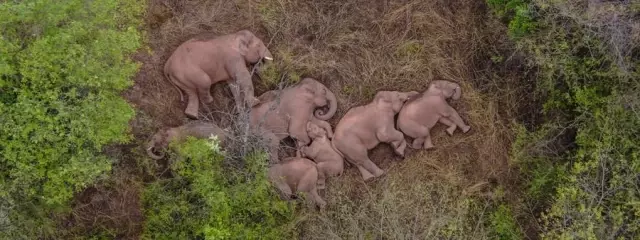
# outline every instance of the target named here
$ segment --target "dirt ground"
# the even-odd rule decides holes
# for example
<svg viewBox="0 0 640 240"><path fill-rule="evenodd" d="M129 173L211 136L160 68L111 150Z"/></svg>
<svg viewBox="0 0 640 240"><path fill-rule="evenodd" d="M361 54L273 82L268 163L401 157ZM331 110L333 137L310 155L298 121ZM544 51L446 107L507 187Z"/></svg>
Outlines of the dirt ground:
<svg viewBox="0 0 640 240"><path fill-rule="evenodd" d="M388 173L383 178L365 184L354 168L347 168L341 177L329 179L327 190L321 193L331 206L324 212L308 211L301 214L296 227L302 239L364 238L368 236L378 239L436 237L436 229L449 225L451 219L460 219L465 213L460 212L469 196L481 198L491 195L493 187L500 185L516 187L508 159L513 134L508 126L512 120L523 117L517 114L522 106L519 95L527 86L509 84L505 79L519 79L508 66L499 68L490 58L501 52L505 43L503 29L494 26L482 1L462 0L420 0L416 1L358 0L335 1L289 0L193 0L185 1L149 0L146 24L148 51L142 51L134 57L143 63L134 84L124 95L137 110L137 117L131 124L136 143L127 146L129 152L143 157L141 147L136 145L145 141L159 128L178 126L188 121L183 112L187 102L181 102L178 91L163 77L162 68L167 58L180 43L199 34L217 36L248 28L263 40L274 55L275 76L255 77L256 94L272 89L279 79L293 80L308 76L317 79L330 88L338 97L338 112L329 122L334 126L349 108L369 102L377 90L424 91L430 81L441 78L462 84L462 98L452 103L473 130L465 134L458 131L450 138L442 125L432 130L435 149L427 151L409 149L405 159L394 156L389 146L382 144L370 152L371 159ZM228 87L223 83L212 86L213 103L200 109L210 110L214 121L223 126L229 124L229 109L234 104ZM472 237L483 238L483 229L473 229ZM131 238L136 234L124 234Z"/></svg>

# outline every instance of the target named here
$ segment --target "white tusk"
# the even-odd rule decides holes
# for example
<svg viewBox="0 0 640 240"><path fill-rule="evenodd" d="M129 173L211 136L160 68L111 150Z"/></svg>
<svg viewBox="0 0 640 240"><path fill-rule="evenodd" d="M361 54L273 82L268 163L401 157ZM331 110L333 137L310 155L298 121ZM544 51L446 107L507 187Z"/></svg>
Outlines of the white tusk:
<svg viewBox="0 0 640 240"><path fill-rule="evenodd" d="M274 59L270 57L263 57L267 60L271 60L270 61Z"/></svg>

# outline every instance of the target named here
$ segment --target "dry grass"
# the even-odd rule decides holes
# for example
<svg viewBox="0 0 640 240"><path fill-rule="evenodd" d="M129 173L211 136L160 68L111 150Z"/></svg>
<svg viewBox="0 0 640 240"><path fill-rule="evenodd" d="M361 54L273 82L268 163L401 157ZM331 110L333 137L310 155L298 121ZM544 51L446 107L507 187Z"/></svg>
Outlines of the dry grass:
<svg viewBox="0 0 640 240"><path fill-rule="evenodd" d="M324 196L331 206L323 212L307 211L300 214L298 229L302 238L394 239L443 237L485 239L488 233L483 223L486 219L482 198L489 196L491 181L509 185L511 175L507 161L512 133L506 125L514 106L502 97L518 99L511 92L488 95L473 88L492 77L477 66L484 66L493 32L484 27L486 13L482 1L463 0L379 1L357 0L336 1L250 0L228 1L175 1L149 0L148 37L151 54L142 53L138 56L144 65L127 97L151 122L139 118L133 123L135 136L143 138L151 135L159 126L176 126L186 122L183 112L186 102L179 102L179 95L162 75L163 63L180 43L195 35L205 33L220 35L243 29L250 29L267 44L275 58L274 63L261 72L262 79L256 77L254 83L258 94L274 88L281 78L293 82L302 77L309 76L317 79L334 91L338 98L339 110L330 122L333 126L349 108L369 102L378 90L423 91L432 79L443 79L459 82L463 87L463 98L453 104L472 127L472 131L466 134L458 132L450 138L440 125L433 130L435 151L409 151L405 160L398 161L388 146L382 145L369 153L376 164L388 171L387 175L371 183L364 183L353 168L347 168L343 176L330 179ZM213 89L214 103L202 109L212 109L212 119L226 128L233 119L229 113L234 102L226 84L218 84Z"/></svg>

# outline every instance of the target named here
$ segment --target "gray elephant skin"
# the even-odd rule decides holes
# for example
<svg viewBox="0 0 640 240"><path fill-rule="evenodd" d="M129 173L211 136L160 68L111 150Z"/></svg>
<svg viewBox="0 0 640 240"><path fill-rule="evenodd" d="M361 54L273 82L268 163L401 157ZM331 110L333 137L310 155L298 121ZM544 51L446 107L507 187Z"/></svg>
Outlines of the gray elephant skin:
<svg viewBox="0 0 640 240"><path fill-rule="evenodd" d="M318 189L325 189L325 185L327 177L333 177L340 176L344 169L344 159L343 154L336 150L325 130L313 123L309 122L307 125L307 131L309 135L313 140L311 144L312 145L299 147L302 157L310 158L316 162L319 174L318 181Z"/></svg>
<svg viewBox="0 0 640 240"><path fill-rule="evenodd" d="M356 165L365 181L383 175L384 171L371 161L368 155L368 151L374 148L380 143L387 143L391 144L396 154L403 156L407 144L402 133L395 128L394 116L401 110L403 104L410 98L420 93L417 92L378 91L371 103L350 109L337 124L332 142L336 149L343 154L346 160Z"/></svg>
<svg viewBox="0 0 640 240"><path fill-rule="evenodd" d="M227 137L227 133L213 122L199 121L192 121L183 125L166 129L162 129L155 133L146 146L146 152L151 158L156 160L164 158L165 154L164 152L171 142L180 142L186 140L186 138L190 136L201 139L209 138L212 135L217 136L220 141L224 142Z"/></svg>
<svg viewBox="0 0 640 240"><path fill-rule="evenodd" d="M427 90L417 97L407 101L398 115L397 126L403 133L414 139L411 145L413 149L430 149L434 147L431 138L430 130L434 125L439 122L449 127L445 130L451 136L458 127L465 133L469 131L470 127L462 120L457 111L448 104L447 99L458 100L461 96L461 89L458 83L442 80L434 80L429 86Z"/></svg>
<svg viewBox="0 0 640 240"><path fill-rule="evenodd" d="M211 103L213 99L210 93L211 85L221 81L228 81L235 100L236 106L239 110L246 103L250 108L259 102L254 95L254 88L247 65L256 63L262 59L273 60L273 57L262 41L251 32L247 30L242 30L237 32L209 39L192 38L179 45L166 62L164 68L164 73L173 85L177 87L182 101L184 101L183 90L189 98L185 113L188 117L194 119L198 119L199 100L205 103Z"/></svg>
<svg viewBox="0 0 640 240"><path fill-rule="evenodd" d="M288 200L294 193L302 192L309 195L308 196L307 200L317 205L318 207L323 208L326 206L326 202L319 196L317 189L318 171L315 163L307 158L295 157L288 157L290 158L285 158L279 163L271 166L268 171L268 177L270 181L279 191L281 198Z"/></svg>
<svg viewBox="0 0 640 240"><path fill-rule="evenodd" d="M312 78L304 78L299 83L281 90L274 90L266 92L259 97L261 103L255 106L251 110L250 119L252 127L260 131L262 135L270 140L270 151L272 163L278 161L277 149L281 140L289 136L296 140L297 148L308 145L311 141L306 130L307 123L311 122L321 127L327 131L328 136L332 137L333 135L330 124L326 121L335 115L337 108L337 102L335 94L329 90L326 86ZM329 109L325 112L320 108L327 108Z"/></svg>

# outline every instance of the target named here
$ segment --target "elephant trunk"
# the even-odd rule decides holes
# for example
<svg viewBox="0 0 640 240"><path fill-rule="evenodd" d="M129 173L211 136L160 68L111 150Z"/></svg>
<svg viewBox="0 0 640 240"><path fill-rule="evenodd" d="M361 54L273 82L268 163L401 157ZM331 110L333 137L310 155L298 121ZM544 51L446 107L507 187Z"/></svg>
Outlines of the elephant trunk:
<svg viewBox="0 0 640 240"><path fill-rule="evenodd" d="M163 158L164 158L165 154L163 153L157 154L153 151L155 150L153 144L154 143L150 143L146 150L147 154L153 159L155 160L159 160Z"/></svg>
<svg viewBox="0 0 640 240"><path fill-rule="evenodd" d="M326 113L322 110L320 109L316 109L314 113L314 116L319 119L324 121L328 120L335 115L335 114L337 110L337 99L334 93L325 87L326 91L326 95L329 107L328 111Z"/></svg>

